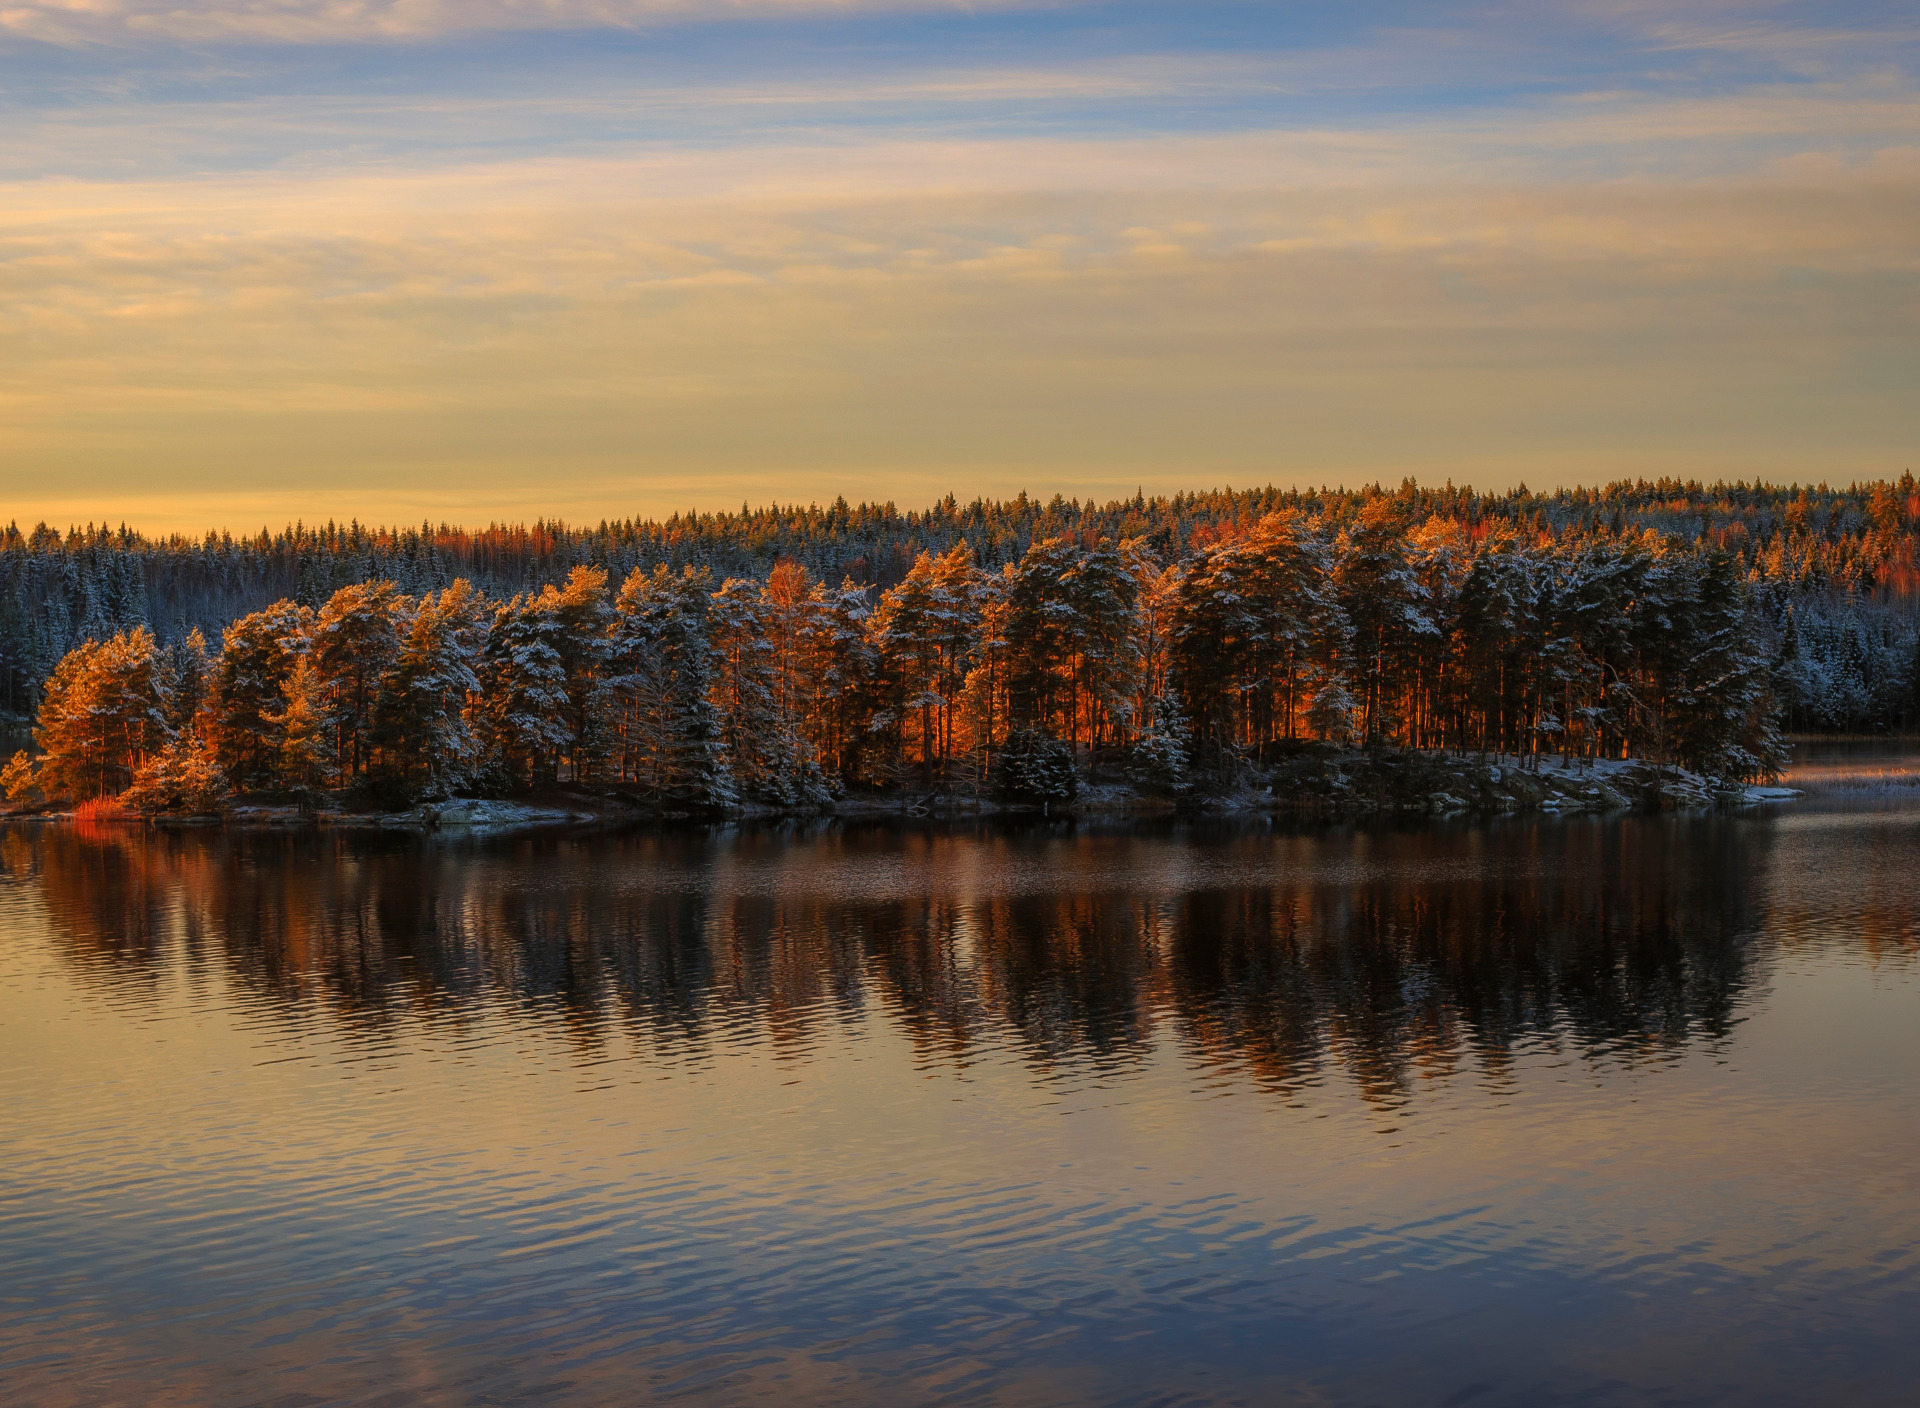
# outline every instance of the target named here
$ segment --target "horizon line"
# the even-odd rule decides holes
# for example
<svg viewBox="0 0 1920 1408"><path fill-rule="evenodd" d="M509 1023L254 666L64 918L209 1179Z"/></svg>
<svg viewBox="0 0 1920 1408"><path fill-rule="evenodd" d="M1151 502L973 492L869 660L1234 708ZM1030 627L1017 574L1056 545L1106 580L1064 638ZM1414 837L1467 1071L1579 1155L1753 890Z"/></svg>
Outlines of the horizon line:
<svg viewBox="0 0 1920 1408"><path fill-rule="evenodd" d="M296 517L276 531L263 521L258 532L211 526L198 534L178 530L158 535L107 520L69 521L64 532L43 517L26 529L13 517L0 537L29 539L44 530L65 538L106 534L162 543L216 538L246 541L355 530L374 537L447 532L471 533L547 531L584 534L615 528L641 529L707 521L748 521L763 517L844 511L923 520L935 518L950 500L956 511L1013 507L1024 500L1040 511L1059 505L1079 512L1121 510L1133 504L1276 495L1309 498L1391 497L1409 491L1422 494L1450 493L1484 501L1523 499L1558 500L1613 491L1750 492L1856 495L1881 485L1914 488L1913 471L1907 468L1902 475L1852 481L1843 488L1826 482L1774 481L1758 475L1752 479L1626 478L1533 491L1522 481L1511 489L1481 491L1468 484L1423 485L1412 475L1390 489L1377 480L1349 488L1344 484L1281 488L1273 483L1239 490L1227 485L1107 499L1069 497L1059 492L1044 500L1023 489L1008 497L993 499L980 495L962 503L951 491L923 509L900 509L895 499L848 501L843 493L827 504L771 501L755 507L743 502L740 510L688 508L664 517L601 517L595 522L543 516L528 520L489 519L483 527L445 520L422 519L420 525L328 518L324 524Z"/></svg>

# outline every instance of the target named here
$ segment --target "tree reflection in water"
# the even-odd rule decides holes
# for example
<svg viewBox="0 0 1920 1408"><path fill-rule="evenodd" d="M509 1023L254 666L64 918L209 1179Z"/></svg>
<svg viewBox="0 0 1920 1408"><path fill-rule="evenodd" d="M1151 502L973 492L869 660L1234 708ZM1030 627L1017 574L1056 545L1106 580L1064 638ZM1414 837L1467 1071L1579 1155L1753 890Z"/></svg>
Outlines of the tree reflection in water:
<svg viewBox="0 0 1920 1408"><path fill-rule="evenodd" d="M1036 1071L1125 1069L1168 1043L1196 1067L1239 1071L1284 1094L1342 1069L1371 1102L1405 1101L1423 1076L1469 1064L1496 1079L1522 1045L1553 1042L1630 1061L1725 1037L1756 974L1755 906L1774 833L1761 821L1641 819L1389 832L1164 831L795 829L688 836L551 834L501 841L124 829L8 831L0 845L9 890L39 895L66 956L91 985L137 1001L174 964L190 983L225 979L271 1013L376 1030L406 1017L443 1020L486 1006L561 1035L585 1056L622 1041L683 1061L751 1041L799 1055L829 1030L883 1018L907 1036L919 1062L962 1066L990 1046L1012 1046Z"/></svg>

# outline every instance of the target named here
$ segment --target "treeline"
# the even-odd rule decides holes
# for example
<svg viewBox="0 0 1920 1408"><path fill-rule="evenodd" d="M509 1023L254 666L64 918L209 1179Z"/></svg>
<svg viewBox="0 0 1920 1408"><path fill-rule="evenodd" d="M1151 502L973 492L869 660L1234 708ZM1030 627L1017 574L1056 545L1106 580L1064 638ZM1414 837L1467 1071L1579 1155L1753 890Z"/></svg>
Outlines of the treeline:
<svg viewBox="0 0 1920 1408"><path fill-rule="evenodd" d="M392 801L573 783L616 786L668 808L816 805L851 788L985 788L1034 801L1068 797L1088 773L1124 774L1143 787L1178 793L1198 774L1223 787L1307 741L1652 758L1731 778L1764 775L1778 767L1781 658L1767 647L1762 609L1737 553L1639 530L1564 536L1432 516L1410 527L1402 503L1380 494L1346 518L1289 507L1211 529L1205 545L1176 551L1153 537L1044 537L995 570L965 544L919 554L897 585L829 584L789 559L762 577L717 578L705 566L634 568L617 581L600 565L576 565L563 582L497 599L464 580L416 594L389 580L341 586L315 608L287 598L227 625L216 653L198 631L163 646L143 625L79 645L57 664L38 710L39 764L19 755L6 773L12 796L119 796L144 809L202 809L230 791L316 795L341 788Z"/></svg>
<svg viewBox="0 0 1920 1408"><path fill-rule="evenodd" d="M1835 488L1641 481L1541 494L1402 485L1397 491L1225 491L1083 504L1069 500L944 501L923 512L900 512L893 504L780 507L578 527L542 522L527 526L380 528L332 524L244 536L147 538L121 527L0 529L0 714L29 718L58 662L78 645L144 627L164 646L176 646L197 629L210 642L238 618L284 599L318 612L339 588L386 580L416 600L463 580L498 601L560 585L577 566L599 567L617 584L636 570L705 568L715 581L767 577L778 563L794 562L817 581L888 589L903 582L922 552L939 558L963 543L980 569L995 574L1046 540L1142 542L1163 562L1193 561L1275 512L1296 511L1334 535L1353 526L1369 504L1383 497L1408 533L1436 520L1452 525L1474 546L1503 531L1571 553L1586 541L1612 541L1645 532L1728 553L1751 588L1770 648L1789 643L1801 662L1781 676L1784 701L1797 728L1898 731L1920 723L1911 686L1920 649L1915 605L1920 589L1915 553L1920 489L1909 475L1900 481Z"/></svg>

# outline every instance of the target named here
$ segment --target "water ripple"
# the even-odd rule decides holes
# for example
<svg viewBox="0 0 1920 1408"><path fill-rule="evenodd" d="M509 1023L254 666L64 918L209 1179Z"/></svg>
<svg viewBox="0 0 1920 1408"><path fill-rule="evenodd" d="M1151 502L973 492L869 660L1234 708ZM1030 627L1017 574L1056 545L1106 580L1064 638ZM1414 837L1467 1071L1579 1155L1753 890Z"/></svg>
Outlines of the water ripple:
<svg viewBox="0 0 1920 1408"><path fill-rule="evenodd" d="M1920 811L1883 807L1758 817L1574 822L1376 833L884 831L359 843L337 837L0 834L0 1368L12 1403L896 1403L1806 1403L1840 1385L1849 1403L1901 1402L1920 1358L1907 1330L1920 1310L1917 933Z"/></svg>

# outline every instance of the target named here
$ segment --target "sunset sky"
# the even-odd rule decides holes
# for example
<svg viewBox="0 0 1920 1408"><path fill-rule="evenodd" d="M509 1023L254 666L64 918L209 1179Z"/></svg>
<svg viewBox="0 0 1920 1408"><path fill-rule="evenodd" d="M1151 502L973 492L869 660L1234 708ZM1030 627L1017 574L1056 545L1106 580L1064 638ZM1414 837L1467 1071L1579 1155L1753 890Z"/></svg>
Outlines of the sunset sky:
<svg viewBox="0 0 1920 1408"><path fill-rule="evenodd" d="M1843 481L1920 469L1920 20L1908 3L1804 4L958 4L791 0L0 0L0 519L109 520L157 530L255 529L296 519L584 519L804 500L1122 493L1265 483L1446 480L1493 488L1663 474Z"/></svg>

